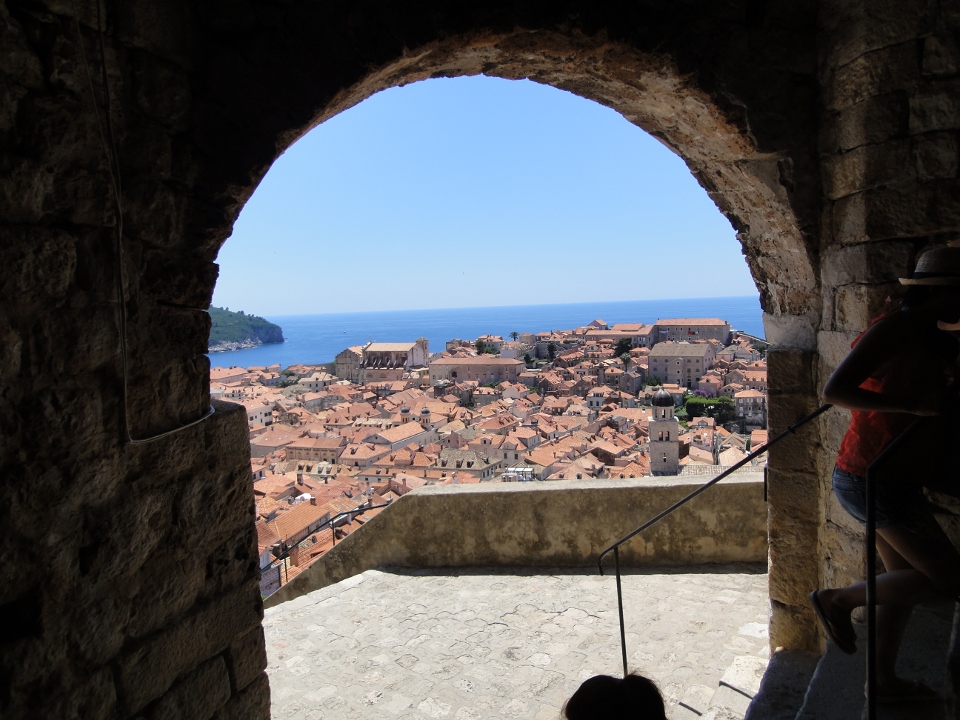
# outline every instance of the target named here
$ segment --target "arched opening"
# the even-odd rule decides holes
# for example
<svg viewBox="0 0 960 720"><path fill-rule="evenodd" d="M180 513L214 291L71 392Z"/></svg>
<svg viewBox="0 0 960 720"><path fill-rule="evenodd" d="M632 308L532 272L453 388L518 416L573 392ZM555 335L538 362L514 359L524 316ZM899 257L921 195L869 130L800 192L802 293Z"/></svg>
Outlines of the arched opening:
<svg viewBox="0 0 960 720"><path fill-rule="evenodd" d="M214 365L258 365L329 362L347 346L360 346L372 339L390 341L428 334L432 354L453 337L518 336L507 324L482 325L482 317L461 313L420 318L427 326L409 327L414 319L393 314L388 322L354 313L413 309L535 305L757 295L733 230L675 153L606 107L545 85L480 76L428 80L384 91L313 129L280 156L250 198L217 258L221 270L212 304L272 316L319 314L309 346L300 337L281 346L210 356ZM698 308L675 306L642 309L584 308L567 318L571 329L603 316L609 323L652 322L659 317L705 317L726 312L706 301ZM508 321L527 334L566 327L557 319L517 307ZM763 336L757 312L746 328L739 315L727 318L735 328ZM498 354L503 340L491 342L484 350ZM307 318L288 318L298 329ZM617 370L608 380L617 389Z"/></svg>
<svg viewBox="0 0 960 720"><path fill-rule="evenodd" d="M265 717L269 715L253 530L246 416L225 405L202 422L148 444L131 445L122 430L125 405L142 436L165 432L202 418L209 408L206 309L217 277L214 261L241 207L275 158L310 128L381 89L432 77L485 74L534 79L607 105L675 148L738 230L767 313L767 339L780 345L771 372L770 426L774 432L814 409L820 385L923 247L957 239L957 19L948 3L820 3L787 1L718 3L464 2L373 3L105 1L101 3L12 2L2 8L4 73L0 136L3 140L0 341L0 489L4 537L0 610L14 620L0 642L0 713L14 717L138 717L181 707L188 716ZM804 593L824 581L852 580L859 574L858 532L824 490L845 418L837 412L801 441L789 440L770 453L771 644L816 650L821 642ZM123 182L123 234L111 195L112 176L101 120L114 119L115 156ZM122 331L129 343L129 366L119 351Z"/></svg>
<svg viewBox="0 0 960 720"><path fill-rule="evenodd" d="M819 316L819 303L812 258L785 179L788 165L779 154L760 152L749 135L718 108L712 97L687 84L661 57L655 60L606 42L596 44L553 34L536 36L536 53L530 54L530 36L509 35L464 49L455 45L427 49L413 60L406 58L389 65L342 92L303 128L282 138L278 150L285 150L295 139L337 113L364 100L380 90L435 76L482 74L506 78L530 77L610 107L634 124L657 137L679 154L711 198L734 225L770 321L771 332L780 340L802 347L811 346ZM237 199L245 200L252 191L252 183ZM664 454L660 462L665 469L671 464ZM582 61L590 70L577 69Z"/></svg>
<svg viewBox="0 0 960 720"><path fill-rule="evenodd" d="M296 4L207 4L187 9L144 0L106 5L102 24L89 3L80 7L11 3L4 40L18 57L9 111L0 120L11 151L11 171L3 187L9 231L4 315L0 331L4 342L3 453L11 578L29 578L28 588L10 581L1 605L23 619L12 638L26 647L7 654L1 705L25 716L69 717L94 704L105 715L129 717L153 712L158 702L193 702L196 679L216 681L192 714L212 714L207 702L227 703L224 716L263 715L268 691L257 651L263 648L255 583L255 546L248 509L237 510L250 489L245 418L225 409L199 425L149 446L127 446L117 429L122 393L116 307L127 304L130 323L129 405L143 435L168 430L200 417L208 408L205 315L218 271L213 262L238 212L276 156L311 127L381 89L435 76L486 74L544 82L609 106L675 148L738 230L768 315L768 339L810 349L818 317L817 40L814 8L788 3L708 8L691 13L687 4L631 4L612 9L587 3L424 4L414 7ZM103 40L124 185L125 299L112 293L116 219L110 207L108 166L91 104L103 104L95 47ZM89 102L80 41L93 68L94 102ZM32 493L35 478L43 478L46 493Z"/></svg>
<svg viewBox="0 0 960 720"><path fill-rule="evenodd" d="M717 99L689 82L667 56L645 55L619 43L543 32L522 32L476 39L453 39L412 52L369 73L359 82L339 92L315 114L306 126L277 137L277 153L326 120L382 90L434 77L453 77L480 74L508 79L528 79L565 90L608 107L675 150L735 229L759 292L772 341L809 348L819 315L816 277L807 238L808 221L799 217L789 178L792 162L784 152L771 152L757 147L756 139L737 116L718 106ZM270 163L252 168L252 185L231 191L238 200L245 203ZM231 213L235 217L241 205L235 205Z"/></svg>

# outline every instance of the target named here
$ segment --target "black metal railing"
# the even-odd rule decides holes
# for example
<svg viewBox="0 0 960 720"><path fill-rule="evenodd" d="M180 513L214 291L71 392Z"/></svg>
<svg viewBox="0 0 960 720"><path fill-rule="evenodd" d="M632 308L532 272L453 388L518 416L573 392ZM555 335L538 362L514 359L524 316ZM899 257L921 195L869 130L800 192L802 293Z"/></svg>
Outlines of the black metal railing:
<svg viewBox="0 0 960 720"><path fill-rule="evenodd" d="M760 455L789 435L795 433L797 429L813 420L833 406L825 404L792 425L764 445L724 471L685 497L618 540L600 553L598 560L599 573L603 575L603 563L606 556L613 551L614 556L623 669L625 678L629 673L628 668L623 607L619 551L620 546L669 515L699 495Z"/></svg>
<svg viewBox="0 0 960 720"><path fill-rule="evenodd" d="M338 513L322 523L312 530L302 539L285 548L282 553L276 556L271 564L271 569L274 563L281 563L290 557L290 552L308 540L311 536L327 527L331 527L332 541L332 547L336 546L336 528L335 524L339 519L349 516L357 517L370 510L384 508L392 504L393 501L376 505L369 505L363 504L354 509ZM286 573L286 563L283 564L284 570L285 580L282 584L287 584Z"/></svg>

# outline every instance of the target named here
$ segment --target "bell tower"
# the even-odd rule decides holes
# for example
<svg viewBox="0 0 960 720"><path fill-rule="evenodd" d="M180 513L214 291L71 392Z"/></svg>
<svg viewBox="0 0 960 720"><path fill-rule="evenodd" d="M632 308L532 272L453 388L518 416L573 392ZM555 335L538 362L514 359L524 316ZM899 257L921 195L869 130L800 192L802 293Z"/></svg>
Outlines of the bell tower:
<svg viewBox="0 0 960 720"><path fill-rule="evenodd" d="M675 409L673 397L670 393L661 388L653 397L653 415L649 423L650 466L652 475L656 476L665 475L677 475L679 471L679 425L674 413Z"/></svg>

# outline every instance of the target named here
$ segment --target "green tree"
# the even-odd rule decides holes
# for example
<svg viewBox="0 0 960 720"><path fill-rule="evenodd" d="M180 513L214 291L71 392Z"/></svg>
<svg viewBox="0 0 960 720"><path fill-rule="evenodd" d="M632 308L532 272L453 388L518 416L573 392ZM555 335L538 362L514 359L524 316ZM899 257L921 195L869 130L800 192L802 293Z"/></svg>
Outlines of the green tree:
<svg viewBox="0 0 960 720"><path fill-rule="evenodd" d="M528 367L532 364L533 360L529 352L524 354L524 361L527 367Z"/></svg>
<svg viewBox="0 0 960 720"><path fill-rule="evenodd" d="M517 341L519 337L519 333L516 331L510 332L510 336L513 341Z"/></svg>
<svg viewBox="0 0 960 720"><path fill-rule="evenodd" d="M557 349L555 344L552 342L550 342L547 347L548 355L550 361L553 361L555 358Z"/></svg>
<svg viewBox="0 0 960 720"><path fill-rule="evenodd" d="M629 370L629 367L632 362L632 358L628 352L627 352L620 355L619 358L623 362L625 371Z"/></svg>
<svg viewBox="0 0 960 720"><path fill-rule="evenodd" d="M663 382L661 378L657 376L648 376L644 382L645 386L662 386Z"/></svg>
<svg viewBox="0 0 960 720"><path fill-rule="evenodd" d="M478 354L483 354L485 350L485 345L481 339L477 339L474 344Z"/></svg>
<svg viewBox="0 0 960 720"><path fill-rule="evenodd" d="M715 398L707 398L693 395L686 398L684 407L690 419L703 416L714 418L719 423L729 422L735 418L735 403L730 397L722 396Z"/></svg>
<svg viewBox="0 0 960 720"><path fill-rule="evenodd" d="M619 357L626 353L628 354L632 347L632 342L630 338L621 338L617 343L616 348L615 346L614 354Z"/></svg>

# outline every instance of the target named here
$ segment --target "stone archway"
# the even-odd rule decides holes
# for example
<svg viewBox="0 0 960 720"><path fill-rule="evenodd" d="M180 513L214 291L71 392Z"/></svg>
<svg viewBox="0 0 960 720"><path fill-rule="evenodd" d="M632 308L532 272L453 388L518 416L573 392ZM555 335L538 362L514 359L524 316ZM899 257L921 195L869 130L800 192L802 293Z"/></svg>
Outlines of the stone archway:
<svg viewBox="0 0 960 720"><path fill-rule="evenodd" d="M0 612L14 629L0 640L0 711L7 717L131 717L163 703L220 703L224 717L265 715L268 690L264 678L245 417L224 406L204 423L145 446L123 441L124 398L137 435L160 433L201 417L208 407L207 308L217 274L214 260L245 200L278 154L310 127L380 89L436 75L485 73L544 82L608 105L676 150L735 225L763 299L770 339L810 351L819 325L818 247L820 212L815 8L796 2L691 5L655 2L612 8L574 0L538 5L517 1L417 4L276 2L174 3L146 0L106 4L103 36L91 2L64 3L7 1L0 9L4 69L0 131L5 149L0 185L3 218L0 396L0 524L4 534ZM123 189L125 306L130 360L126 397L119 349L111 179L93 103L105 114L98 64L102 38ZM786 393L810 401L810 359L788 353L780 367Z"/></svg>

